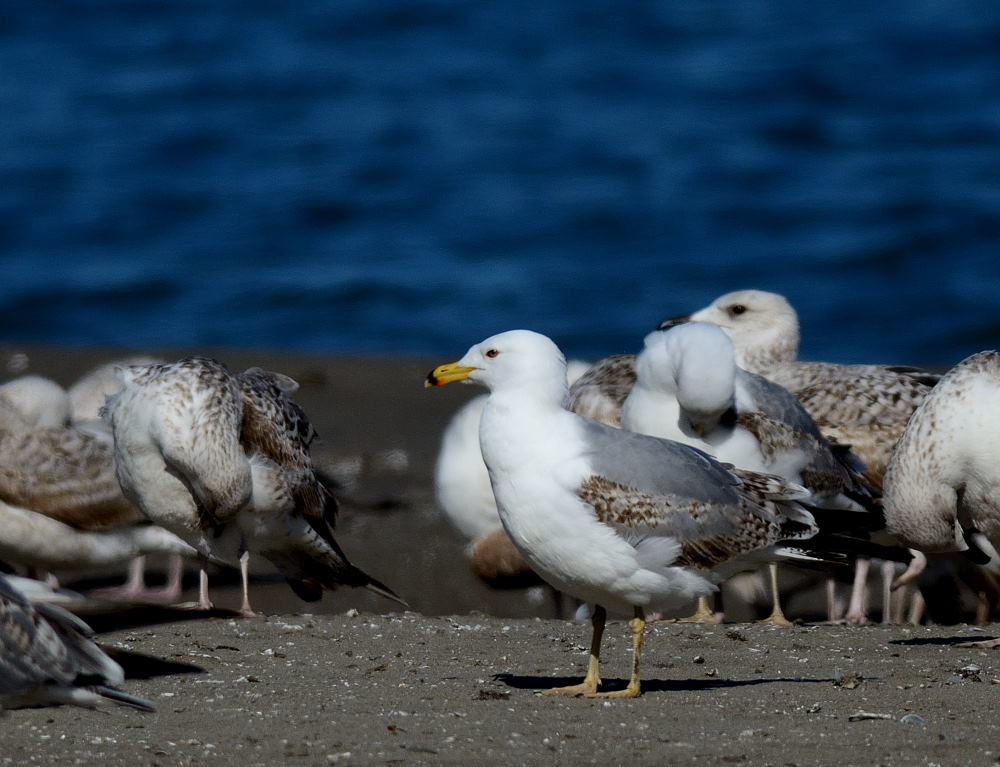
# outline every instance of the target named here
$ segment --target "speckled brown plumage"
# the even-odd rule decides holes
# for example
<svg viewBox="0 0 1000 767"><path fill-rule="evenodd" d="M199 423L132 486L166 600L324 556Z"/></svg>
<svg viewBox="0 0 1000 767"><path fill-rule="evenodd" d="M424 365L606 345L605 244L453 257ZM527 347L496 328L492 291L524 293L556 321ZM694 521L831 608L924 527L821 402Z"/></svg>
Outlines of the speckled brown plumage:
<svg viewBox="0 0 1000 767"><path fill-rule="evenodd" d="M740 555L765 548L784 538L804 537L815 530L808 517L786 517L789 507L778 508L776 501L793 499L801 494L798 488L792 489L775 476L733 469L740 482L737 502L724 506L690 498L644 492L597 475L590 476L582 483L578 496L592 507L598 520L604 523L629 529L644 528L656 529L657 534L675 537L681 544L680 554L674 565L711 569Z"/></svg>
<svg viewBox="0 0 1000 767"><path fill-rule="evenodd" d="M1000 410L1000 353L985 351L967 358L950 370L916 410L894 452L886 474L884 503L888 528L906 545L929 552L965 550L969 545L969 535L979 532L996 546L1000 545L1000 464L997 459L1000 447L994 415Z"/></svg>
<svg viewBox="0 0 1000 767"><path fill-rule="evenodd" d="M135 507L126 500L115 477L111 447L89 435L68 427L41 428L28 426L0 403L0 499L10 504L35 511L82 530L97 530L136 521L141 518Z"/></svg>
<svg viewBox="0 0 1000 767"><path fill-rule="evenodd" d="M148 517L190 541L199 551L232 562L244 547L269 559L283 574L292 588L302 599L315 600L339 584L363 586L396 600L394 592L349 563L333 536L332 525L336 505L313 468L309 448L315 433L302 410L287 395L298 387L289 377L255 368L234 375L218 360L194 356L174 363L129 367L122 372L123 390L109 400L104 412L114 431L117 472L123 488ZM207 604L207 592L203 589L200 602Z"/></svg>
<svg viewBox="0 0 1000 767"><path fill-rule="evenodd" d="M634 360L634 355L613 355L597 362L586 371L571 385L565 405L568 409L578 414L612 426L620 426L620 415L622 406L636 379Z"/></svg>
<svg viewBox="0 0 1000 767"><path fill-rule="evenodd" d="M243 408L240 439L249 454L257 453L282 467L282 473L293 498L296 512L316 517L332 514L336 507L335 501L316 476L309 450L316 433L301 407L285 394L298 388L298 384L286 376L256 368L252 368L237 376L243 398Z"/></svg>
<svg viewBox="0 0 1000 767"><path fill-rule="evenodd" d="M44 604L35 605L0 575L0 707L69 703L91 707L105 699L149 711L155 710L150 702L127 694L115 688L125 680L121 667L107 656L91 639L92 633L87 625L61 608Z"/></svg>
<svg viewBox="0 0 1000 767"><path fill-rule="evenodd" d="M492 532L485 534L471 544L466 555L470 568L477 577L494 588L520 588L543 583L542 579L529 567L515 547L503 528L498 528Z"/></svg>

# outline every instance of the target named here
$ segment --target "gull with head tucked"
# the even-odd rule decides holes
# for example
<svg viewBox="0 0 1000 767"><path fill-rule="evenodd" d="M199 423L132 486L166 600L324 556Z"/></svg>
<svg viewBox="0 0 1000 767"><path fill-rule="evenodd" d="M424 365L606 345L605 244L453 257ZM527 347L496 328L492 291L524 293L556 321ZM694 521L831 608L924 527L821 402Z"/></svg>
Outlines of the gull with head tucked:
<svg viewBox="0 0 1000 767"><path fill-rule="evenodd" d="M827 439L849 447L865 466L864 474L873 490L879 492L889 456L914 409L940 377L908 366L868 364L840 364L797 360L800 337L799 321L795 310L782 295L758 290L741 290L722 295L707 306L692 313L663 320L657 328L662 330L691 322L715 323L732 339L736 364L748 372L758 374L784 387L799 400ZM615 418L635 379L635 358L630 355L618 355L598 362L593 369L579 379L570 391L568 406L576 412L595 418ZM846 618L851 623L867 622L864 604L869 560L858 556L855 582ZM886 592L892 576L888 569L883 573ZM913 563L919 568L919 557Z"/></svg>
<svg viewBox="0 0 1000 767"><path fill-rule="evenodd" d="M635 362L636 380L621 409L622 428L674 440L702 449L719 460L752 471L776 474L811 491L809 505L855 512L869 511L880 522L882 517L873 506L873 495L860 473L861 465L848 451L835 449L825 438L799 401L783 387L736 366L732 340L717 325L695 322L648 334ZM773 612L766 621L781 625L791 625L780 610L774 562L770 564ZM842 527L862 529L873 524L861 514L852 522L844 522ZM707 607L701 604L697 618L708 619Z"/></svg>
<svg viewBox="0 0 1000 767"><path fill-rule="evenodd" d="M594 605L590 662L582 684L546 691L590 697L633 697L640 694L639 666L646 610L673 610L715 590L715 584L738 560L780 540L810 537L816 530L812 516L796 502L806 491L777 477L724 467L702 451L670 441L613 428L577 415L562 408L567 388L564 356L550 338L522 329L496 335L474 346L456 363L439 366L427 378L428 387L469 380L491 390L480 422L480 442L503 526L525 561L553 587ZM633 660L629 683L624 689L598 692L600 648L607 610L632 613Z"/></svg>
<svg viewBox="0 0 1000 767"><path fill-rule="evenodd" d="M389 589L351 564L335 540L331 529L337 503L317 476L308 450L315 433L304 412L287 396L299 386L289 377L255 368L234 375L220 361L194 356L174 363L131 366L121 370L122 390L109 398L103 412L113 431L116 472L123 491L147 517L183 538L203 555L241 566L244 614L251 614L248 592L248 551L255 551L275 564L298 597L312 602L321 598L323 591L341 584L360 586L401 602ZM207 579L203 568L199 602L208 608Z"/></svg>

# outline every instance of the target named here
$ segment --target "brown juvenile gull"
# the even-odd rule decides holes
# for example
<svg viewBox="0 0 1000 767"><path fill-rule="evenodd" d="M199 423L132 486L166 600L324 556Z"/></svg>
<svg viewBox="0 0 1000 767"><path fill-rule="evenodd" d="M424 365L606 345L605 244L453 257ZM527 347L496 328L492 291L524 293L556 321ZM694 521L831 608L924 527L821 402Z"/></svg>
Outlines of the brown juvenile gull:
<svg viewBox="0 0 1000 767"><path fill-rule="evenodd" d="M350 563L333 537L332 526L337 504L315 473L308 447L316 434L301 408L287 396L299 386L289 377L255 368L233 375L222 363L206 357L192 357L172 363L132 366L121 369L122 391L110 398L103 412L113 431L117 476L126 495L151 520L180 536L203 554L241 567L244 614L251 615L248 590L248 553L253 550L273 562L299 597L314 602L327 590L342 584L366 588L400 602L392 591ZM203 567L198 604L209 608L206 571Z"/></svg>
<svg viewBox="0 0 1000 767"><path fill-rule="evenodd" d="M590 697L634 697L640 694L639 663L647 609L674 609L715 590L715 582L739 559L784 539L809 537L816 531L812 516L794 501L807 492L774 476L728 469L703 452L675 442L629 432L584 418L562 408L567 391L565 359L555 344L545 336L523 329L496 335L470 348L459 362L437 367L427 378L428 387L460 381L480 382L491 391L481 418L480 441L503 526L527 564L555 588L593 605L591 654L587 674L581 684L547 691ZM634 614L631 624L633 655L630 679L625 689L598 692L600 647L607 609Z"/></svg>
<svg viewBox="0 0 1000 767"><path fill-rule="evenodd" d="M102 702L111 701L150 712L154 710L152 703L117 689L124 681L123 669L93 641L91 630L82 620L56 605L32 602L0 574L0 707L9 708L28 706L70 704L93 708Z"/></svg>
<svg viewBox="0 0 1000 767"><path fill-rule="evenodd" d="M887 526L904 544L925 552L965 552L976 564L986 565L995 573L1000 573L1000 561L996 550L1000 545L1000 439L996 415L1000 410L1000 353L985 350L967 358L950 370L916 409L889 462L884 485L884 503ZM1000 638L961 646L1000 648Z"/></svg>
<svg viewBox="0 0 1000 767"><path fill-rule="evenodd" d="M140 518L136 509L123 495L115 477L112 450L109 444L71 427L59 426L43 427L26 419L22 412L0 398L0 500L38 512L80 529L95 530L133 522Z"/></svg>
<svg viewBox="0 0 1000 767"><path fill-rule="evenodd" d="M693 322L648 334L635 363L636 381L622 407L620 419L624 429L675 440L703 450L719 460L747 470L775 474L810 490L809 507L843 510L848 518L858 512L857 521L844 521L842 527L862 530L877 524L862 517L868 513L881 522L881 515L874 505L872 491L860 474L861 464L849 452L832 447L798 400L781 386L736 366L732 341L716 324ZM769 564L773 612L765 622L790 626L782 611L777 588L776 563ZM697 618L708 621L707 605L701 604ZM802 560L816 559L802 552Z"/></svg>

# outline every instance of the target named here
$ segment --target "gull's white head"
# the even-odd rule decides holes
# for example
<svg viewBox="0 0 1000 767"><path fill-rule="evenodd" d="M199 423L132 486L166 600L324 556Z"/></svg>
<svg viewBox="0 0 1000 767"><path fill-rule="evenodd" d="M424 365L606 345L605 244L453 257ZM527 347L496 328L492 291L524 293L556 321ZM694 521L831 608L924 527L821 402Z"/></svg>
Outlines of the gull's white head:
<svg viewBox="0 0 1000 767"><path fill-rule="evenodd" d="M795 360L797 356L800 335L797 314L785 298L779 294L756 290L742 290L723 295L704 308L689 315L665 320L658 327L664 329L686 322L700 322L711 323L722 328L732 341L735 349L737 363L748 370L757 371L771 364Z"/></svg>
<svg viewBox="0 0 1000 767"><path fill-rule="evenodd" d="M56 382L38 375L26 375L5 383L0 388L0 398L15 411L27 425L41 427L63 427L69 422L70 410L69 398L65 390Z"/></svg>
<svg viewBox="0 0 1000 767"><path fill-rule="evenodd" d="M644 350L637 356L636 367L638 385L674 394L680 406L696 431L710 429L732 404L735 391L736 366L732 341L717 325L701 322L690 322L661 331L655 331L646 336Z"/></svg>
<svg viewBox="0 0 1000 767"><path fill-rule="evenodd" d="M540 396L552 396L561 401L567 390L565 358L554 342L544 335L528 330L512 330L492 336L471 347L459 361L437 367L426 377L425 386L438 386L458 381L480 383L495 392L510 389L530 388Z"/></svg>

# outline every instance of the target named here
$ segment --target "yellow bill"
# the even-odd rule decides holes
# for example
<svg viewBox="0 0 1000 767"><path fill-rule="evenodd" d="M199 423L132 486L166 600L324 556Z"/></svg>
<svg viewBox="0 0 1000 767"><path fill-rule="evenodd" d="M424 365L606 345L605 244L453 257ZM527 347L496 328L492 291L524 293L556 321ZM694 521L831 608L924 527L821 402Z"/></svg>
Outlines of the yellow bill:
<svg viewBox="0 0 1000 767"><path fill-rule="evenodd" d="M433 369L428 375L424 382L425 387L430 387L441 386L451 383L466 380L471 372L477 368L461 366L456 362L441 365Z"/></svg>

